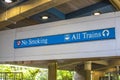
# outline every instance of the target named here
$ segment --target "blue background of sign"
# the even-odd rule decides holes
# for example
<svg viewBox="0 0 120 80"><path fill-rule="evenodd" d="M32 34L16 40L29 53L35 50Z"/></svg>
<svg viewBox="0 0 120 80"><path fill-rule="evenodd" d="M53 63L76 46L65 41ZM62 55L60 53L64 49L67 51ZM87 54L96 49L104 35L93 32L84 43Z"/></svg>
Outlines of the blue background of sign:
<svg viewBox="0 0 120 80"><path fill-rule="evenodd" d="M62 34L54 35L46 36L38 37L30 38L22 39L14 40L14 48L22 48L29 47L44 46L50 45L61 44L70 43L81 42L92 41L99 40L114 39L115 39L115 28L107 28L105 29L93 30L78 32L70 33ZM83 38L86 36L82 34L85 34L83 33L92 34L94 35L95 33L101 35L99 36L94 36L90 38ZM34 44L35 43L31 44L30 45L30 40L32 40L32 41L36 43ZM75 35L73 36L78 38L72 39L73 35ZM47 43L44 42L46 39ZM24 43L26 44L23 44Z"/></svg>

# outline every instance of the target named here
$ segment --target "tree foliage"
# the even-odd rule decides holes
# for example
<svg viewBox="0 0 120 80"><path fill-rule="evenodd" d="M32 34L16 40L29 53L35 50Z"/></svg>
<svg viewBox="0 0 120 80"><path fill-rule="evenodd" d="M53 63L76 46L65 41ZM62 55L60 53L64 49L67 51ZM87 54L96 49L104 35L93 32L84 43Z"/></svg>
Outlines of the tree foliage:
<svg viewBox="0 0 120 80"><path fill-rule="evenodd" d="M21 66L9 65L0 65L0 72L12 72L10 73L15 72L22 72L23 73L22 78L23 76L23 80L48 80L48 70L46 69L37 68L25 67ZM57 73L57 80L72 80L73 72L73 71L58 70ZM15 77L16 75L16 79L14 80L21 80L20 77L21 76L16 74ZM11 75L8 75L11 79L8 80L13 80L12 76L13 78L14 76L14 74L9 74ZM2 79L1 75L0 77L0 80Z"/></svg>
<svg viewBox="0 0 120 80"><path fill-rule="evenodd" d="M72 79L74 72L72 71L60 70L58 70L57 73L57 80L72 80Z"/></svg>

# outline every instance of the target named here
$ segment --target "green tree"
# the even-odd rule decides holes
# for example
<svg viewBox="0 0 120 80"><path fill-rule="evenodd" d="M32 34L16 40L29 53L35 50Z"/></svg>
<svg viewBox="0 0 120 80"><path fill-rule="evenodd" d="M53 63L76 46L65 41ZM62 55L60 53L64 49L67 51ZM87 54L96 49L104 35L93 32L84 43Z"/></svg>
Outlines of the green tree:
<svg viewBox="0 0 120 80"><path fill-rule="evenodd" d="M22 72L23 74L23 80L48 80L48 70L46 69L33 68L29 67L18 66L12 65L0 65L0 72ZM57 80L72 80L72 77L74 72L72 71L61 70L57 70ZM16 75L17 80L21 80L19 76L20 75ZM9 74L11 75L7 75L12 78L13 76L14 78L14 74Z"/></svg>
<svg viewBox="0 0 120 80"><path fill-rule="evenodd" d="M48 80L48 70L46 69L41 69L41 73L40 71L36 76L36 80Z"/></svg>
<svg viewBox="0 0 120 80"><path fill-rule="evenodd" d="M0 72L11 72L11 70L12 72L11 67L7 66L1 64L0 67Z"/></svg>
<svg viewBox="0 0 120 80"><path fill-rule="evenodd" d="M23 80L35 80L35 78L37 74L40 70L40 69L35 68L37 69L34 68L30 69L32 68L27 68L25 72L23 72Z"/></svg>
<svg viewBox="0 0 120 80"><path fill-rule="evenodd" d="M38 72L40 72L40 69L37 68L31 68L31 67L15 66L15 65L14 66L13 65L0 65L0 72L4 73L3 72L9 72L9 75L6 75L7 77L12 78L14 77L14 74L18 80L21 80L19 79L19 75L16 75L13 73L12 72L22 72L23 73L23 80L35 80L35 78ZM11 72L11 73L10 73Z"/></svg>
<svg viewBox="0 0 120 80"><path fill-rule="evenodd" d="M57 73L57 80L72 80L73 74L75 72L71 71L62 70L58 70Z"/></svg>

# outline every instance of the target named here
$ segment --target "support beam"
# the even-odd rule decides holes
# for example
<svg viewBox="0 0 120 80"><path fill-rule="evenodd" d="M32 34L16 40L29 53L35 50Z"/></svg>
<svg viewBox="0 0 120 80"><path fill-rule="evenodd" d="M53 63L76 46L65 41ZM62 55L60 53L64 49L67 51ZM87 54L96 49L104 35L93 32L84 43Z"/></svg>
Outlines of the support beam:
<svg viewBox="0 0 120 80"><path fill-rule="evenodd" d="M96 69L93 70L97 71L102 70L103 71L107 69L110 69L116 66L120 66L120 59L115 59L117 60L112 60L108 62L110 64L105 67L100 68Z"/></svg>
<svg viewBox="0 0 120 80"><path fill-rule="evenodd" d="M120 10L120 0L109 0L117 10Z"/></svg>
<svg viewBox="0 0 120 80"><path fill-rule="evenodd" d="M4 21L6 19L11 19L17 16L20 18L27 17L32 14L34 13L28 13L31 11L33 12L33 8L35 12L37 9L34 9L40 6L44 6L43 5L48 3L52 1L50 0L31 0L27 2L22 4L23 5L17 6L9 10L6 10L4 13L0 14L0 21ZM19 15L21 15L20 17Z"/></svg>
<svg viewBox="0 0 120 80"><path fill-rule="evenodd" d="M62 0L64 1L60 0L29 0L28 2L24 3L19 6L17 6L9 10L8 10L5 12L1 14L0 15L0 26L1 24L0 28L2 28L11 24L13 24L9 21L15 22L19 21L25 18L33 15L43 11L48 10L48 9L59 5L67 2L71 0Z"/></svg>
<svg viewBox="0 0 120 80"><path fill-rule="evenodd" d="M120 67L120 59L116 60L111 60L109 64L112 66L112 65L116 66L119 65Z"/></svg>
<svg viewBox="0 0 120 80"><path fill-rule="evenodd" d="M71 66L79 64L82 64L82 62L78 61L80 62L71 62L63 64L61 64L57 67L60 68Z"/></svg>
<svg viewBox="0 0 120 80"><path fill-rule="evenodd" d="M107 66L108 65L110 64L106 61L102 60L103 61L92 61L92 63L103 65Z"/></svg>

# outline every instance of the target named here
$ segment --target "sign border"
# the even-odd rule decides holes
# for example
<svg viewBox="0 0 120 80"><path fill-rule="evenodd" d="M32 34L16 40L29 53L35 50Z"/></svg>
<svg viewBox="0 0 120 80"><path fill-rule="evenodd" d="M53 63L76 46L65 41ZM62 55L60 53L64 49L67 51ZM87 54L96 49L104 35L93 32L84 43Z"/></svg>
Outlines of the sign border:
<svg viewBox="0 0 120 80"><path fill-rule="evenodd" d="M57 44L68 44L68 43L77 43L77 42L88 42L88 41L108 40L108 39L115 39L116 38L116 34L115 34L115 27L112 27L113 28L95 29L96 30L80 31L80 32L71 32L72 33L56 34L56 35L40 36L40 37L33 37L33 38L16 39L16 40L14 40L14 47L16 50L17 48L38 47L39 46L57 45ZM104 38L102 37L102 38L95 38L96 39L76 40L76 41L60 41L60 40L58 40L58 38L60 39L61 37L63 38L65 35L69 35L69 34L72 35L72 34L77 34L77 33L84 33L84 32L95 32L95 31L102 31L102 30L113 30L114 32L111 33L114 33L112 37L107 37L107 38L106 37ZM39 39L40 38L41 40L45 38L47 39L47 38L50 38L51 39L51 37L57 39L55 43L54 42L52 42L48 44L46 43L46 44L36 44L36 45L31 45L29 46L29 45L24 46L26 45L22 46L20 45L22 40L26 40L26 41L31 39L32 40L32 39ZM110 34L110 33L109 33ZM58 40L58 41L57 40Z"/></svg>

